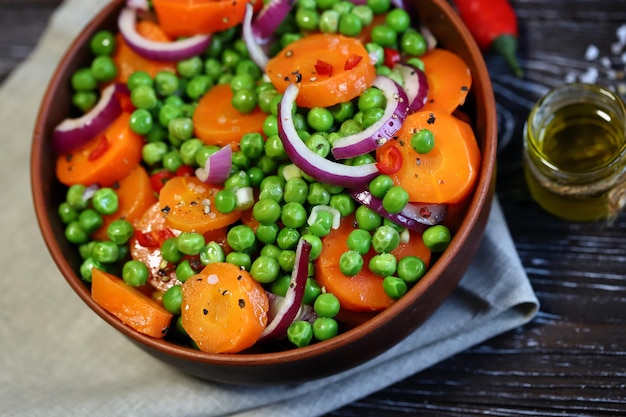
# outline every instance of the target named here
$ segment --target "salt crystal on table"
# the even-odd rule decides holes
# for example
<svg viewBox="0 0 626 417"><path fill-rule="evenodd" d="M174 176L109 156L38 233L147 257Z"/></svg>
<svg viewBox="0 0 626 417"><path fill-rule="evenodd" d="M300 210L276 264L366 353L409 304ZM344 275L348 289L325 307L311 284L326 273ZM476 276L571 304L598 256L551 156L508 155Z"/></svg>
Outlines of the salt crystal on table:
<svg viewBox="0 0 626 417"><path fill-rule="evenodd" d="M585 54L585 59L589 61L597 59L599 55L599 50L595 45L591 44L587 47Z"/></svg>
<svg viewBox="0 0 626 417"><path fill-rule="evenodd" d="M596 82L598 78L599 74L599 73L598 69L594 67L589 67L584 73L580 75L580 81L584 83L588 83L592 84Z"/></svg>
<svg viewBox="0 0 626 417"><path fill-rule="evenodd" d="M625 52L621 55L621 59L620 57L622 63L626 64L626 52Z"/></svg>
<svg viewBox="0 0 626 417"><path fill-rule="evenodd" d="M569 71L565 76L565 82L568 83L572 83L576 82L577 78L577 74L575 72Z"/></svg>
<svg viewBox="0 0 626 417"><path fill-rule="evenodd" d="M611 68L612 64L610 58L605 56L604 56L600 59L600 63L603 68Z"/></svg>
<svg viewBox="0 0 626 417"><path fill-rule="evenodd" d="M623 44L619 42L614 42L616 43L611 44L610 48L613 55L617 55L622 52L623 46L624 46Z"/></svg>
<svg viewBox="0 0 626 417"><path fill-rule="evenodd" d="M622 24L616 31L616 35L621 45L626 45L626 24Z"/></svg>

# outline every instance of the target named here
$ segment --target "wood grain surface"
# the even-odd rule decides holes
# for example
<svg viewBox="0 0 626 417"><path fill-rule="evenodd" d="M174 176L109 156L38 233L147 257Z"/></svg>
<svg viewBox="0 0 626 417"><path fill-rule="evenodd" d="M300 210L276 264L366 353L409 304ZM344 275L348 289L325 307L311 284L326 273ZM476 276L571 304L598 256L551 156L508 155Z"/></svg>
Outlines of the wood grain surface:
<svg viewBox="0 0 626 417"><path fill-rule="evenodd" d="M518 13L520 32L520 61L525 72L524 79L514 78L500 57L486 56L498 103L501 148L498 181L498 194L520 256L541 304L541 311L531 323L472 348L390 387L333 412L328 416L466 416L483 415L506 416L536 415L553 416L601 416L626 415L626 214L609 223L578 224L559 220L543 212L530 198L521 172L520 155L522 126L534 102L551 87L573 80L589 80L606 85L625 94L626 47L618 49L618 28L623 25L626 32L626 0L510 0ZM34 46L59 0L0 0L0 81L27 56Z"/></svg>

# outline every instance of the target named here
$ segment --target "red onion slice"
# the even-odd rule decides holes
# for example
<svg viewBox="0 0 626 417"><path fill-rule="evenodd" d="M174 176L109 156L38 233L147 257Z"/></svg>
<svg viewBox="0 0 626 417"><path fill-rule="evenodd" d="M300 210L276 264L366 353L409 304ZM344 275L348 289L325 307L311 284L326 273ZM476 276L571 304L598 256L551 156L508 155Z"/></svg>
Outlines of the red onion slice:
<svg viewBox="0 0 626 417"><path fill-rule="evenodd" d="M353 199L391 221L408 229L416 231L423 231L428 227L440 223L444 218L447 212L447 206L442 204L430 204L408 203L402 211L397 214L392 214L385 210L380 199L374 196L367 190L361 190L353 189L348 192Z"/></svg>
<svg viewBox="0 0 626 417"><path fill-rule="evenodd" d="M140 35L136 30L136 24L137 10L129 7L124 7L120 13L118 19L118 28L122 36L130 48L140 55L148 59L159 61L177 61L187 59L200 54L206 50L210 43L211 39L211 35L198 35L171 42L158 42L147 39Z"/></svg>
<svg viewBox="0 0 626 417"><path fill-rule="evenodd" d="M245 43L252 61L262 69L266 67L268 60L268 56L255 34L252 27L253 9L253 5L249 2L246 6L246 10L242 24L242 37Z"/></svg>
<svg viewBox="0 0 626 417"><path fill-rule="evenodd" d="M305 143L299 136L294 125L292 115L299 89L297 85L291 83L285 91L279 104L278 115L278 124L279 136L290 160L305 173L321 182L342 187L352 187L366 185L379 173L375 163L353 166L347 165L324 158L307 147Z"/></svg>
<svg viewBox="0 0 626 417"><path fill-rule="evenodd" d="M206 161L204 167L197 168L195 172L197 178L206 183L219 184L223 184L228 177L230 173L232 165L232 149L230 145L225 145L217 151L209 156Z"/></svg>
<svg viewBox="0 0 626 417"><path fill-rule="evenodd" d="M98 103L88 112L78 118L69 118L62 121L54 130L52 137L52 148L55 153L60 154L66 153L84 144L103 131L121 114L122 108L115 95L118 92L124 91L124 85L115 83L108 86L102 90Z"/></svg>
<svg viewBox="0 0 626 417"><path fill-rule="evenodd" d="M270 0L258 13L252 25L252 30L257 42L266 43L273 35L276 30L291 10L296 0Z"/></svg>
<svg viewBox="0 0 626 417"><path fill-rule="evenodd" d="M422 70L410 64L404 63L400 63L395 65L394 69L398 71L403 80L403 88L408 99L409 107L409 112L413 113L423 108L427 101L428 97L429 88L426 75Z"/></svg>
<svg viewBox="0 0 626 417"><path fill-rule="evenodd" d="M404 122L409 111L409 101L403 88L390 78L385 76L377 76L373 82L373 86L379 88L383 93L386 99L386 105L383 116L377 122L360 132L339 139L334 142L332 150L333 156L337 159L346 159L365 154L371 152L394 136L401 127Z"/></svg>
<svg viewBox="0 0 626 417"><path fill-rule="evenodd" d="M308 241L301 238L296 249L295 263L290 282L285 297L276 300L273 304L273 310L271 320L261 334L259 340L273 339L283 336L289 326L297 316L302 304L308 276L308 267L310 259L311 245Z"/></svg>

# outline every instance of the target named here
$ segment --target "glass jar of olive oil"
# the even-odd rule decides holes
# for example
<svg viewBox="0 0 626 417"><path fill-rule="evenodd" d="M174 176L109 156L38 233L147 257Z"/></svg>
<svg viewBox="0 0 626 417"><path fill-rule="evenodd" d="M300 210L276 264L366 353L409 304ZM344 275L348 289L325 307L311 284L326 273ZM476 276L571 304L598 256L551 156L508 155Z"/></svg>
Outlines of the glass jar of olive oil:
<svg viewBox="0 0 626 417"><path fill-rule="evenodd" d="M531 111L524 128L524 141L523 158L526 181L531 194L540 206L554 215L571 221L591 221L614 218L626 204L626 106L619 96L599 86L587 84L568 84L554 89L539 100Z"/></svg>

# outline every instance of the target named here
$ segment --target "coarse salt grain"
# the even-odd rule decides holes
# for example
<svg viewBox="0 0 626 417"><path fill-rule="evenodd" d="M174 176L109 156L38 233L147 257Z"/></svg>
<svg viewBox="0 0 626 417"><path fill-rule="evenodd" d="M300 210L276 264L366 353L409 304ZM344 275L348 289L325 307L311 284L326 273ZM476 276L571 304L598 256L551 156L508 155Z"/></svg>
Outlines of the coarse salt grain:
<svg viewBox="0 0 626 417"><path fill-rule="evenodd" d="M585 59L588 61L594 60L598 58L599 54L599 50L595 45L591 44L589 44L585 52Z"/></svg>
<svg viewBox="0 0 626 417"><path fill-rule="evenodd" d="M626 45L626 24L622 24L616 31L616 35L620 44L622 45Z"/></svg>
<svg viewBox="0 0 626 417"><path fill-rule="evenodd" d="M594 84L597 80L599 75L599 73L598 69L594 67L589 67L585 72L581 74L579 78L581 82L586 83Z"/></svg>

